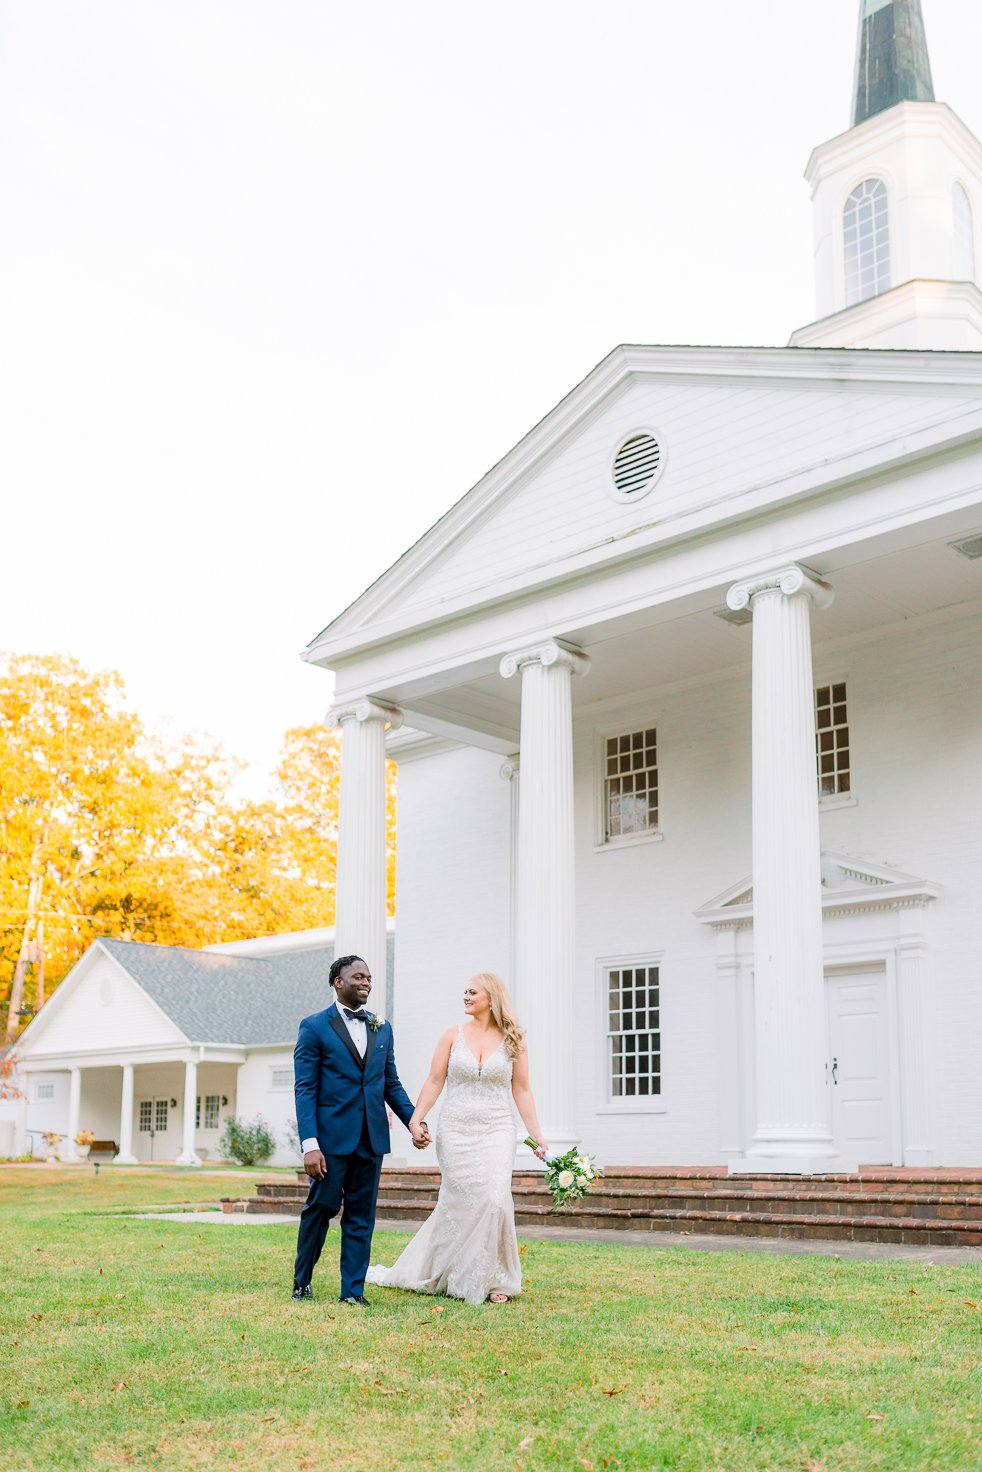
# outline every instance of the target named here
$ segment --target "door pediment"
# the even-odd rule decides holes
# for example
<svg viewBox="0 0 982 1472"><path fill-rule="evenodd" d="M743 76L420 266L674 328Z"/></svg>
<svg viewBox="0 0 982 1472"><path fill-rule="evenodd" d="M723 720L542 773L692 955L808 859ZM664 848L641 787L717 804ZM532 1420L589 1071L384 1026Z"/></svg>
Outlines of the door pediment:
<svg viewBox="0 0 982 1472"><path fill-rule="evenodd" d="M872 910L905 908L924 905L938 896L939 888L936 884L890 867L847 855L824 850L821 856L821 890L823 918ZM749 928L753 922L753 877L746 877L696 910L695 917L702 923L717 929Z"/></svg>

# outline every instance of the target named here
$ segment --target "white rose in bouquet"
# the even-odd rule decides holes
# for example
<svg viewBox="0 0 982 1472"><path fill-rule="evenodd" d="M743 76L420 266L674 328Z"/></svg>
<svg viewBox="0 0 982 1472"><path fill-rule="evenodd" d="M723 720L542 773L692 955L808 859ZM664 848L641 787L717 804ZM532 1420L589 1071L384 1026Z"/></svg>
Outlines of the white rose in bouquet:
<svg viewBox="0 0 982 1472"><path fill-rule="evenodd" d="M567 1188L573 1184L575 1177L571 1170L566 1169L560 1172L557 1178L559 1186Z"/></svg>

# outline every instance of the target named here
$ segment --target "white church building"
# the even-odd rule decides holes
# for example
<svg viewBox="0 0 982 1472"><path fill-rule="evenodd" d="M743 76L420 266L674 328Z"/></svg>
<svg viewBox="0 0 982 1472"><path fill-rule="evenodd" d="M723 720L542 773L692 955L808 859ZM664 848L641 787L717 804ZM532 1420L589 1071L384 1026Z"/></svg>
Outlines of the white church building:
<svg viewBox="0 0 982 1472"><path fill-rule="evenodd" d="M532 1081L549 1145L578 1141L609 1165L727 1165L732 1172L821 1173L874 1165L982 1166L982 314L976 224L982 217L982 145L933 90L919 0L862 0L852 127L814 150L805 172L814 198L817 320L794 331L786 348L618 346L397 563L310 643L306 659L336 674L334 720L343 732L336 949L361 953L378 976L386 967L385 758L399 762L398 918L393 1013L400 1075L415 1095L441 1029L460 1016L463 984L480 969L505 976L528 1034ZM62 1116L81 1119L101 1089L97 1128L146 1157L140 1126L166 1098L169 1157L200 1158L217 1112L290 1114L288 1030L308 1006L302 980L260 1037L235 1003L236 1037L202 1033L202 1015L171 1002L112 941L93 949L23 1036L18 1051L34 1082L69 1090ZM107 1048L92 1036L72 992L107 1026L115 995L154 1013L154 1056L140 1050L138 1023Z"/></svg>
<svg viewBox="0 0 982 1472"><path fill-rule="evenodd" d="M463 983L481 968L504 974L528 1031L532 1080L550 1145L579 1140L608 1164L728 1164L731 1171L824 1172L878 1163L927 1167L982 1165L982 311L975 223L982 217L982 146L947 104L935 100L918 0L862 0L852 127L814 150L805 171L814 199L817 317L780 348L618 346L368 591L313 639L305 658L336 673L335 721L343 732L337 943L378 966L385 938L384 758L399 761L398 931L395 1018L401 1075L417 1088L440 1028L459 1016Z"/></svg>

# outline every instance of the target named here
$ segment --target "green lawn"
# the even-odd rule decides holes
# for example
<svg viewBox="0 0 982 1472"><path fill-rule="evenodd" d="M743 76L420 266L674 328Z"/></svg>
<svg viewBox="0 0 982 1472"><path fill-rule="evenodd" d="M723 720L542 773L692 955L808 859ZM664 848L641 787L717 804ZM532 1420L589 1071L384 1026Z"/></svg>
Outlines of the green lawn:
<svg viewBox="0 0 982 1472"><path fill-rule="evenodd" d="M0 1169L0 1462L5 1472L45 1472L65 1468L237 1469L404 1469L671 1468L694 1472L791 1469L860 1470L982 1469L982 1284L978 1268L531 1242L524 1247L526 1293L501 1309L369 1289L377 1305L368 1313L336 1305L337 1235L332 1231L310 1305L288 1300L294 1231L282 1226L181 1225L116 1215L142 1206L217 1198L228 1191L227 1179L147 1171L51 1169ZM374 1257L391 1262L405 1237L380 1232Z"/></svg>

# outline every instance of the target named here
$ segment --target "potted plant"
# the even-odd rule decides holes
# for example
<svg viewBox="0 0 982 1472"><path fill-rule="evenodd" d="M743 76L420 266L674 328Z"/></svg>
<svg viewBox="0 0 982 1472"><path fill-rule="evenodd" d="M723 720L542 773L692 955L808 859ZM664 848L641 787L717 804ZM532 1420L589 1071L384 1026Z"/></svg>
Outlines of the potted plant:
<svg viewBox="0 0 982 1472"><path fill-rule="evenodd" d="M87 1158L95 1138L93 1132L84 1129L77 1132L74 1138L77 1158L83 1159Z"/></svg>
<svg viewBox="0 0 982 1472"><path fill-rule="evenodd" d="M49 1163L55 1163L57 1160L57 1153L62 1137L58 1132L49 1130L43 1132L43 1137L46 1147L46 1158Z"/></svg>

